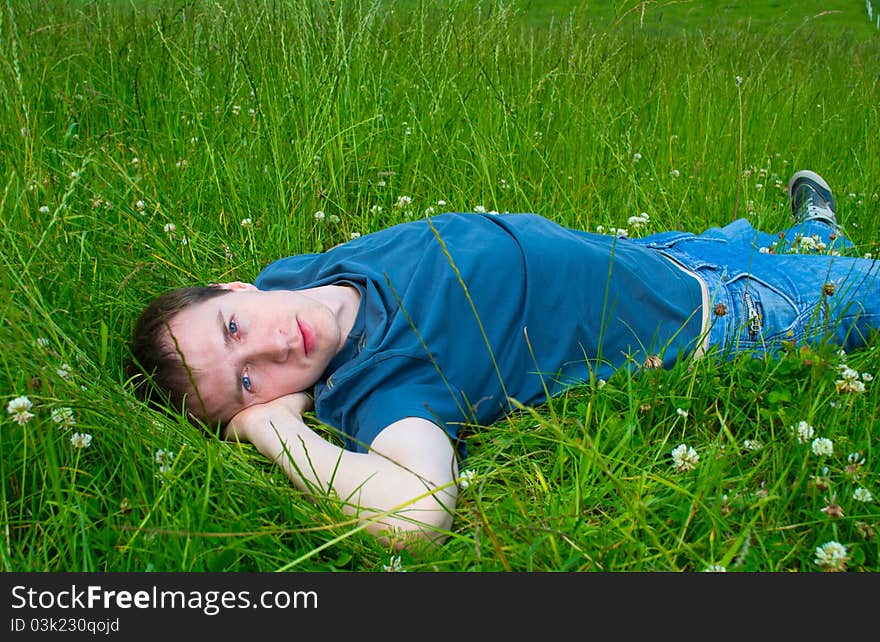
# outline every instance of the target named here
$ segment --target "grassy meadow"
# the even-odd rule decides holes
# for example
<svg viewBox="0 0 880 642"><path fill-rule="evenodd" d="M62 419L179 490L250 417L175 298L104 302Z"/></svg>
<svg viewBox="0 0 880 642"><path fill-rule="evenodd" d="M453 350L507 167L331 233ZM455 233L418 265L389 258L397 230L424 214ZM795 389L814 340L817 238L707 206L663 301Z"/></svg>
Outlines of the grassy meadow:
<svg viewBox="0 0 880 642"><path fill-rule="evenodd" d="M28 2L8 0L0 6L0 391L0 568L4 571L499 571L880 571L880 406L878 342L845 356L832 346L794 347L777 360L706 360L630 375L624 373L472 432L455 522L443 546L396 555L345 517L332 497L310 502L252 448L206 438L182 417L150 410L136 400L124 373L129 331L145 302L170 287L253 278L270 261L286 254L316 251L432 211L535 212L581 230L627 228L631 237L672 228L697 231L742 217L771 232L790 222L785 184L793 171L809 167L829 179L838 200L838 217L860 254L880 255L880 33L860 0L785 2L602 2L240 1ZM851 392L839 382L854 372L861 385ZM650 215L644 227L630 225L641 212Z"/></svg>

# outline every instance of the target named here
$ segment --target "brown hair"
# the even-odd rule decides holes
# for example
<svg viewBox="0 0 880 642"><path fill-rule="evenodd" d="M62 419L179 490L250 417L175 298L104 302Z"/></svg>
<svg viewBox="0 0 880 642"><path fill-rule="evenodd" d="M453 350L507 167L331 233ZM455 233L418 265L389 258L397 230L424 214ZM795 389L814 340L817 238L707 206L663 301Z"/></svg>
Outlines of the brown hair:
<svg viewBox="0 0 880 642"><path fill-rule="evenodd" d="M168 411L168 404L174 410L184 411L191 420L197 418L209 420L192 379L192 373L186 365L175 340L170 333L170 324L178 313L189 307L210 299L226 294L230 290L216 286L187 286L167 291L156 298L144 309L135 323L129 346L131 358L127 366L127 374L134 383L137 394L145 401ZM199 403L193 403L193 399L199 399Z"/></svg>

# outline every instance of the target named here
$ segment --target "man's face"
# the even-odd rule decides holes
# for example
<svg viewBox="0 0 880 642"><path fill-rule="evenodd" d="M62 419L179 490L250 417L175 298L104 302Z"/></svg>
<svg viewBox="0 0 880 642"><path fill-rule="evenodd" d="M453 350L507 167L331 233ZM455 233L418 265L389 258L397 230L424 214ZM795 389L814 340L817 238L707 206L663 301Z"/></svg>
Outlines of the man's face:
<svg viewBox="0 0 880 642"><path fill-rule="evenodd" d="M172 336L192 373L208 418L225 422L250 405L267 402L284 395L307 390L317 381L339 349L343 339L338 318L331 309L305 292L289 291L259 291L251 284L234 283L221 285L231 292L186 308L177 314L169 325ZM197 398L188 403L192 411L203 417Z"/></svg>

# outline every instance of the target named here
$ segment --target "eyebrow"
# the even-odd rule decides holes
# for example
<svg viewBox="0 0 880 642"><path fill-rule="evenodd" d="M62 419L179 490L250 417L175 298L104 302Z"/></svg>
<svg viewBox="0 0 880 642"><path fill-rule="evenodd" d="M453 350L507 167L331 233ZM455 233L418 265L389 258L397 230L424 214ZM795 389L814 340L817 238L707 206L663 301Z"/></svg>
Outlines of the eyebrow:
<svg viewBox="0 0 880 642"><path fill-rule="evenodd" d="M222 310L218 310L217 316L224 342L225 347L228 349L232 341L228 331L226 322L223 316ZM244 402L243 398L243 394L240 383L239 375L236 372L233 387L233 395L238 403L242 406Z"/></svg>

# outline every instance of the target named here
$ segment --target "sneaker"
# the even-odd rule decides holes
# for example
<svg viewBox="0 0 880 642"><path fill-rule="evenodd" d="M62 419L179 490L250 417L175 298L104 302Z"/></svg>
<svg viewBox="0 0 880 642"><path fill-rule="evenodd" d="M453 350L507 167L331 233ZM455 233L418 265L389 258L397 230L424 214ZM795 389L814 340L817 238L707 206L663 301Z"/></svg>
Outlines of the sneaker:
<svg viewBox="0 0 880 642"><path fill-rule="evenodd" d="M838 227L835 212L835 202L830 187L820 175L807 169L795 173L790 179L788 187L792 213L798 223L810 220L817 220L827 223L836 229Z"/></svg>

